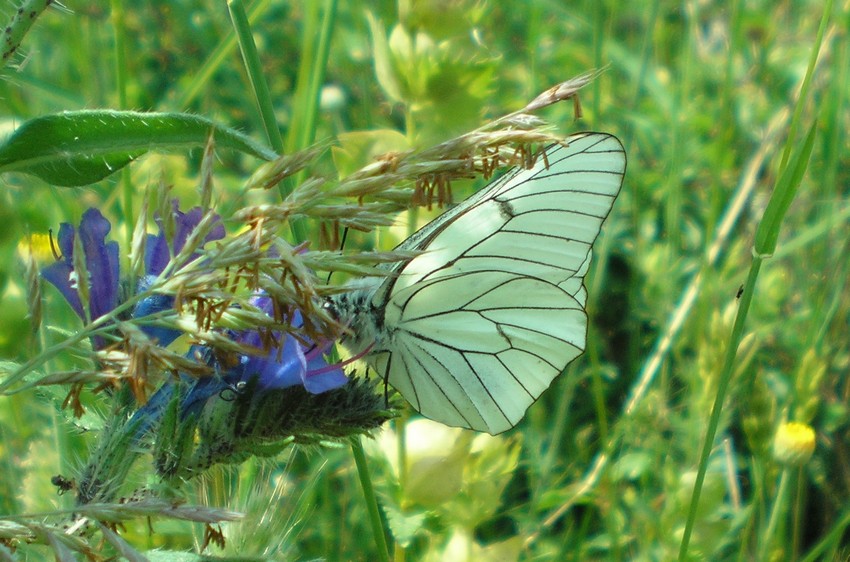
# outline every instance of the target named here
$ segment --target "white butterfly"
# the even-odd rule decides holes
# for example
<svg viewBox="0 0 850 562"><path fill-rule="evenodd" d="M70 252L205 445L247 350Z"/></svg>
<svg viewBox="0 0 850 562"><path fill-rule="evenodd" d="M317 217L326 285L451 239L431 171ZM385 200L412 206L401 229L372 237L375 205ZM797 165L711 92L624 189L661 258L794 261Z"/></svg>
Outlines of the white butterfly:
<svg viewBox="0 0 850 562"><path fill-rule="evenodd" d="M567 146L553 144L531 169L511 171L434 220L398 246L398 250L424 252L411 260L391 265L390 277L365 280L330 302L329 307L353 333L341 342L354 354L365 353L365 360L424 416L446 424L497 434L517 425L531 405L572 360L584 352L587 321L583 280L589 266L591 247L620 190L627 161L619 139L603 133L582 133L567 138Z"/></svg>

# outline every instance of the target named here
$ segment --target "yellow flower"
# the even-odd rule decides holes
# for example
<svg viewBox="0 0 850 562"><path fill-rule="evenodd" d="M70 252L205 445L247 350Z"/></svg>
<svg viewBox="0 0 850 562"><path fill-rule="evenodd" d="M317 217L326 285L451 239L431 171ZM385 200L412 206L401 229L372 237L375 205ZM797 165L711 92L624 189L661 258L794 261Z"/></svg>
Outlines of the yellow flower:
<svg viewBox="0 0 850 562"><path fill-rule="evenodd" d="M814 452L815 446L815 430L807 424L796 422L787 422L780 425L774 438L773 447L773 453L774 459L783 464L798 466L807 462Z"/></svg>
<svg viewBox="0 0 850 562"><path fill-rule="evenodd" d="M25 260L31 256L38 262L43 264L55 261L51 246L49 234L36 233L20 240L17 247L18 255Z"/></svg>
<svg viewBox="0 0 850 562"><path fill-rule="evenodd" d="M437 506L456 498L462 487L465 463L469 457L474 434L457 428L452 428L428 419L418 418L405 424L406 456L406 483L404 494L406 502L427 506ZM386 457L397 477L399 472L398 462L397 439L393 431L384 431L378 439L376 444Z"/></svg>

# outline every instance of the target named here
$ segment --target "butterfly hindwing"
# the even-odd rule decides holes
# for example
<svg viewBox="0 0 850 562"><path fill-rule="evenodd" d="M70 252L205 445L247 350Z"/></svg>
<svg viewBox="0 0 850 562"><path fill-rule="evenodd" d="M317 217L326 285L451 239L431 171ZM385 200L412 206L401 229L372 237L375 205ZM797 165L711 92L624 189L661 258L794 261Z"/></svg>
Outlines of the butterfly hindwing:
<svg viewBox="0 0 850 562"><path fill-rule="evenodd" d="M498 433L515 425L527 409L569 362L583 351L587 318L580 302L558 286L541 280L504 272L478 271L451 277L444 277L412 286L397 295L387 312L387 324L393 326L394 332L388 379L423 415L450 425L476 428Z"/></svg>

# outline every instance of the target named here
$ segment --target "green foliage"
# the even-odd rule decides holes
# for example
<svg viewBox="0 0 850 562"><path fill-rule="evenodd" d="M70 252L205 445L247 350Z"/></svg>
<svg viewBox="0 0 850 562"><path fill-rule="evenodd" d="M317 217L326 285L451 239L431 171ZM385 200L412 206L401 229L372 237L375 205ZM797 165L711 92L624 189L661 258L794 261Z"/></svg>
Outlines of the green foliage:
<svg viewBox="0 0 850 562"><path fill-rule="evenodd" d="M31 120L22 125L0 148L0 173L17 172L32 174L51 184L66 187L87 185L102 180L149 151L172 151L202 148L212 136L217 146L236 149L265 160L273 159L276 154L246 136L201 117L183 114L167 114L104 110L61 113Z"/></svg>
<svg viewBox="0 0 850 562"><path fill-rule="evenodd" d="M289 445L317 446L365 434L386 422L392 417L390 412L382 407L382 397L375 392L375 383L359 379L350 381L345 387L314 395L299 387L256 393L255 383L249 383L231 400L219 401L200 418L189 424L176 424L173 415L169 423L163 423L172 433L164 439L159 435L154 452L154 462L158 475L166 479L188 479L216 464L238 464L251 457L275 457Z"/></svg>
<svg viewBox="0 0 850 562"><path fill-rule="evenodd" d="M832 560L847 557L850 485L846 479L850 301L850 198L847 8L826 3L577 3L458 0L361 3L257 1L247 14L257 58L244 63L223 3L201 0L132 4L119 2L70 5L71 13L30 1L38 17L24 21L10 3L2 15L17 46L0 79L0 122L9 136L0 146L2 236L0 240L0 357L16 362L0 364L0 558L38 559L75 553L115 555L127 545L153 559L177 559L222 529L224 547L211 543L204 553L229 559L375 559L379 552L350 451L316 437L292 447L291 431L262 435L260 419L305 422L298 409L316 406L301 394L250 407L234 400L191 429L166 416L159 450L135 450L113 409L131 396L105 391L77 319L51 288L45 286L42 325L28 326L27 260L53 261L42 234L94 206L110 217L117 240L130 240L149 185L193 207L199 190L211 190L211 203L235 231L253 210L285 200L293 211L273 227L287 238L294 214L305 220L289 241L312 243L300 264L311 269L363 273L373 263L340 260L317 245L334 239L333 223L365 230L386 223L410 194L399 188L375 199L370 175L342 187L337 182L364 168L391 172L412 151L425 149L520 108L548 87L594 68L608 68L580 93L583 117L575 122L573 104L557 104L540 112L561 134L588 129L610 131L622 140L630 159L623 191L596 247L588 284L591 325L586 356L569 369L511 432L492 439L402 418L364 445L380 507L379 518L394 560L671 560L805 560ZM349 234L348 248L388 250L426 219L409 211L398 228ZM321 142L313 152L274 157L266 131L280 130L291 149ZM49 481L58 474L78 485L99 481L98 498L78 489L61 494ZM114 528L87 527L88 539L61 530L83 516ZM247 65L267 84L270 108L256 105L257 77L248 85ZM24 378L7 378L45 350L55 351ZM190 459L203 476L162 469ZM62 376L65 385L21 388L47 376ZM261 175L269 188L285 177L286 189L244 189ZM468 181L451 180L456 202L472 190ZM63 401L73 387L72 399L87 412L79 419ZM784 456L805 462L792 466L775 458L778 431ZM382 388L373 397L369 413L384 409ZM356 212L341 203L345 198L366 198ZM122 503L78 505L80 494L90 502L122 498ZM84 385L72 387L69 373L89 375ZM693 530L686 551L681 546L689 520ZM321 178L301 183L293 169ZM700 452L712 422L717 433Z"/></svg>
<svg viewBox="0 0 850 562"><path fill-rule="evenodd" d="M491 91L497 60L484 54L462 33L437 41L426 28L410 29L398 23L387 37L382 23L370 14L369 19L375 58L375 74L384 94L390 101L403 105L407 116L406 124L410 129L414 124L417 137L417 143L426 146L473 128L481 121L481 108ZM466 14L466 9L455 10L455 15Z"/></svg>

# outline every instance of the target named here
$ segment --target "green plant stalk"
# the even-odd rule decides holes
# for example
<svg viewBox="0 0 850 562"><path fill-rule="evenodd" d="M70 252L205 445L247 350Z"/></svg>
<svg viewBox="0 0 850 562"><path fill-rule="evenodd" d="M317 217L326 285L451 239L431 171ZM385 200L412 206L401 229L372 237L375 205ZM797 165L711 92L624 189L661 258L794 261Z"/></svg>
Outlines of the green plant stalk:
<svg viewBox="0 0 850 562"><path fill-rule="evenodd" d="M90 337L109 334L115 327L110 323L119 317L122 313L132 310L136 303L135 299L131 299L106 314L88 324L60 342L46 349L39 354L25 362L7 377L0 380L0 395L7 394L15 394L34 387L38 385L38 381L30 381L14 389L10 389L11 386L20 381L32 370L44 364L66 349L71 349L80 342Z"/></svg>
<svg viewBox="0 0 850 562"><path fill-rule="evenodd" d="M732 376L734 362L738 346L742 338L744 326L753 296L757 278L764 258L756 254L751 265L743 293L740 298L738 310L726 350L723 367L719 379L715 400L713 405L705 438L703 444L697 476L695 482L689 511L678 558L680 562L684 562L687 558L687 551L690 538L696 519L697 508L705 478L709 457L720 420L722 407Z"/></svg>
<svg viewBox="0 0 850 562"><path fill-rule="evenodd" d="M326 0L323 12L323 16L316 53L316 60L318 64L312 65L312 72L309 77L308 88L306 94L302 100L302 115L304 119L303 126L299 132L298 144L301 149L306 148L314 142L317 117L319 107L321 87L326 73L330 47L331 34L336 20L338 0ZM296 177L300 179L306 172L302 171Z"/></svg>
<svg viewBox="0 0 850 562"><path fill-rule="evenodd" d="M543 89L540 84L541 77L539 73L539 67L538 62L539 54L536 49L528 49L526 57L528 76L531 78L528 84L529 90L524 97L530 97L534 93ZM526 15L526 37L538 37L541 33L541 28L542 16L545 8L535 1L527 4Z"/></svg>
<svg viewBox="0 0 850 562"><path fill-rule="evenodd" d="M50 83L45 79L41 79L37 77L21 73L15 74L15 82L19 84L21 88L31 92L42 100L58 107L78 107L85 106L86 102L83 95L57 84ZM15 111L22 114L26 111L24 107L19 107L15 100L3 100L8 104L7 111Z"/></svg>
<svg viewBox="0 0 850 562"><path fill-rule="evenodd" d="M591 352L589 355L592 368L591 379L591 386L593 398L594 410L598 426L599 442L608 442L610 436L607 415L607 410L605 402L605 395L604 384L602 378L602 363L599 356L599 351L594 339L593 341L588 341L587 346Z"/></svg>
<svg viewBox="0 0 850 562"><path fill-rule="evenodd" d="M689 101L695 94L693 87L693 71L696 49L695 40L698 17L696 13L696 3L689 3L683 14L686 20L681 32L685 34L683 40L681 70L673 100L670 133L670 148L667 154L669 169L662 189L666 192L664 215L668 225L670 225L666 249L671 256L682 246L682 218L684 204L682 184L686 157L684 145L689 132L685 132L685 121L683 116L688 110Z"/></svg>
<svg viewBox="0 0 850 562"><path fill-rule="evenodd" d="M840 310L842 305L842 299L845 293L848 277L848 270L850 266L845 260L841 263L836 265L835 272L831 278L837 280L834 287L833 293L828 302L824 302L818 303L818 307L813 311L812 317L821 319L818 326L817 324L814 334L811 338L811 346L819 352L824 352L824 341L828 333L829 328ZM850 239L846 239L844 244L843 249L838 255L846 255L850 248ZM844 215L850 219L850 209L847 209Z"/></svg>
<svg viewBox="0 0 850 562"><path fill-rule="evenodd" d="M793 507L792 511L793 515L791 543L791 554L795 560L799 557L801 538L801 533L806 515L804 511L805 509L806 489L803 470L802 466L797 468L797 474L794 482L796 490L793 502Z"/></svg>
<svg viewBox="0 0 850 562"><path fill-rule="evenodd" d="M775 251L781 224L794 197L805 172L812 149L817 128L817 121L810 128L804 143L791 159L788 166L784 168L762 218L757 229L755 237L754 251L757 256L767 257L772 256Z"/></svg>
<svg viewBox="0 0 850 562"><path fill-rule="evenodd" d="M404 508L404 496L406 491L408 475L406 428L409 416L409 409L403 409L401 414L395 421L397 445L398 485L398 504L403 511ZM394 544L394 554L393 558L394 562L404 562L406 559L406 551L397 540Z"/></svg>
<svg viewBox="0 0 850 562"><path fill-rule="evenodd" d="M367 460L362 446L361 437L351 437L351 446L356 465L361 486L363 490L375 542L380 562L389 562L389 554L385 535L378 507L377 499L375 495L370 476Z"/></svg>
<svg viewBox="0 0 850 562"><path fill-rule="evenodd" d="M769 561L770 547L780 519L786 512L787 501L791 476L791 469L788 467L784 467L781 473L779 487L776 494L767 527L760 539L759 551L756 559L760 561Z"/></svg>
<svg viewBox="0 0 850 562"><path fill-rule="evenodd" d="M253 38L249 21L242 0L228 0L227 4L245 66L270 146L279 154L284 153L284 144L276 120L270 92L262 70L262 65Z"/></svg>
<svg viewBox="0 0 850 562"><path fill-rule="evenodd" d="M838 179L844 152L844 136L845 132L841 117L846 107L848 74L850 70L850 49L845 41L837 41L830 59L831 66L829 70L832 84L822 105L821 121L823 132L822 140L823 154L822 179L819 183L821 198L836 197L843 187ZM842 304L845 293L850 265L846 260L838 260L826 274L825 279L832 280L832 293L829 297L826 290L815 302L811 317L819 319L819 324L812 323L809 337L810 346L820 354L830 354L824 341L836 317L843 308ZM850 248L850 238L847 237L846 230L839 227L850 215L850 209L844 209L843 213L837 207L826 205L820 209L821 220L815 221L827 231L826 243L821 246L823 255L818 257L820 261L829 260L828 249L841 245L838 255L845 255Z"/></svg>
<svg viewBox="0 0 850 562"><path fill-rule="evenodd" d="M605 403L604 382L602 378L602 364L596 338L588 337L592 329L589 325L586 340L586 353L591 369L591 386L595 413L598 425L599 440L604 443L609 441L610 433ZM596 307L598 297L602 292L602 287L606 278L608 261L611 251L613 236L602 236L593 252L594 258L591 263L592 273L590 284L587 288L589 297L593 300L587 308L592 309ZM561 393L559 397L558 412L563 408L568 408L570 404L560 404L567 398L567 394ZM597 116L598 109L596 100L599 96L594 92L593 116ZM609 217L606 230L615 231L612 227L613 217ZM594 88L598 88L598 80L593 80L592 84ZM557 439L552 443L559 443ZM597 30L593 33L602 32Z"/></svg>
<svg viewBox="0 0 850 562"><path fill-rule="evenodd" d="M697 509L707 469L709 457L719 425L722 408L731 380L738 347L743 336L744 326L754 293L759 271L764 260L770 257L775 249L779 231L787 209L794 197L806 168L814 143L814 138L817 127L816 121L810 128L805 142L798 149L787 166L782 172L757 230L752 262L740 301L738 310L727 347L715 397L702 449L688 516L680 547L678 559L682 562L686 560L689 541L696 521Z"/></svg>
<svg viewBox="0 0 850 562"><path fill-rule="evenodd" d="M593 15L593 24L592 41L594 68L604 68L608 62L603 60L604 31L605 23L613 19L608 14L608 6L602 2L594 4ZM600 113L601 87L600 80L593 80L591 86L591 113L595 121L600 121Z"/></svg>
<svg viewBox="0 0 850 562"><path fill-rule="evenodd" d="M15 462L15 455L7 453L0 460L0 476L2 480L0 484L0 510L5 514L13 514L21 510L20 501L15 491L20 482L27 476ZM3 443L11 443L14 437L11 427L23 427L24 421L27 417L21 413L22 401L9 401L5 406L7 419L15 420L15 426L8 424L0 424L0 437ZM58 424L54 421L54 432ZM7 446L6 451L11 451L11 447ZM53 414L54 418L59 414Z"/></svg>
<svg viewBox="0 0 850 562"><path fill-rule="evenodd" d="M69 437L66 421L57 408L50 408L50 418L52 427L53 443L58 455L58 462L57 469L59 475L64 475L76 469L77 459L70 454ZM36 337L39 351L43 350L48 347L46 339L46 329L38 329ZM11 478L13 464L11 462L4 466L6 474L6 483L16 482L16 478ZM21 400L9 400L6 407L12 412L17 413ZM49 361L46 369L51 372L55 369ZM0 431L0 437L6 442L4 432ZM20 416L21 424L25 416ZM0 501L0 509L4 505Z"/></svg>
<svg viewBox="0 0 850 562"><path fill-rule="evenodd" d="M813 47L810 53L807 70L800 88L799 100L804 100L808 98L811 89L811 85L815 68L825 33L833 7L833 0L827 0L826 5L824 7L819 27ZM798 102L794 109L792 120L789 129L788 138L795 138L801 119L803 104ZM779 169L784 169L791 153L791 145L787 144L783 153Z"/></svg>
<svg viewBox="0 0 850 562"><path fill-rule="evenodd" d="M715 144L712 161L719 163L711 169L712 185L720 186L724 184L723 174L732 161L729 147L734 145L736 137L739 133L736 121L733 97L736 74L735 67L736 55L740 52L742 20L739 0L732 0L728 6L730 23L729 44L726 54L723 83L720 95L719 111L717 115L718 127L716 128L723 141ZM709 204L710 212L704 222L706 238L710 238L712 229L717 222L722 213L722 209L725 202L725 192L721 189L712 189Z"/></svg>
<svg viewBox="0 0 850 562"><path fill-rule="evenodd" d="M557 460L561 454L560 445L567 431L569 421L570 407L575 399L577 384L575 374L576 369L569 365L566 372L561 375L564 380L560 384L555 412L552 418L554 422L550 431L546 436L548 440L546 453L537 467L539 482L533 487L535 495L538 499L543 491L542 486L548 486ZM589 358L592 363L592 368L596 370L598 363L596 350L597 346L588 344L588 352L592 349L595 353L589 353Z"/></svg>
<svg viewBox="0 0 850 562"><path fill-rule="evenodd" d="M611 537L610 544L610 560L625 560L626 558L622 550L621 542L623 539L621 532L622 528L622 522L618 516L618 511L612 507L617 504L614 503L604 516L605 526L609 537ZM610 473L606 473L603 477L602 486L611 492L608 493L608 499L616 501L618 503L622 501L622 497L617 497L615 491L618 487L608 480Z"/></svg>
<svg viewBox="0 0 850 562"><path fill-rule="evenodd" d="M319 33L318 23L320 6L318 2L311 2L305 5L304 21L302 25L302 32L300 52L300 61L292 103L291 116L285 146L286 153L295 152L304 147L300 144L305 135L301 132L308 120L305 113L309 108L309 103L305 101L309 94L309 85L314 81L309 77L318 71L314 68L321 62L317 59L315 39ZM287 182L293 181L288 178Z"/></svg>
<svg viewBox="0 0 850 562"><path fill-rule="evenodd" d="M285 154L285 145L277 125L268 85L262 72L262 65L253 38L250 25L241 0L228 0L228 6L238 42L264 127L270 144L275 151L280 154ZM289 225L296 244L308 239L306 225L301 220L292 220ZM286 182L280 182L279 187L281 199L287 197L292 190L293 184Z"/></svg>
<svg viewBox="0 0 850 562"><path fill-rule="evenodd" d="M336 20L337 4L336 0L326 0L322 9L321 23L317 25L319 7L318 2L308 3L302 39L302 57L293 102L293 113L285 145L286 151L290 153L305 149L314 142L321 87L326 73L332 33ZM282 193L287 193L304 180L307 171L297 172L292 178L287 178L281 185ZM294 235L299 242L306 239L306 228L300 218L291 222Z"/></svg>
<svg viewBox="0 0 850 562"><path fill-rule="evenodd" d="M236 45L236 35L230 30L192 78L177 99L176 110L186 110L203 90L217 70L225 63ZM253 3L248 14L248 23L253 23L263 15L268 9L273 0L260 0Z"/></svg>
<svg viewBox="0 0 850 562"><path fill-rule="evenodd" d="M125 15L123 7L122 0L111 0L111 17L114 36L114 48L116 89L118 96L118 104L120 109L126 109L127 105L127 84L126 61L125 57L126 49L126 38Z"/></svg>
<svg viewBox="0 0 850 562"><path fill-rule="evenodd" d="M125 15L122 0L111 0L111 15L114 38L115 78L119 109L123 110L127 108L127 91L126 52L126 36ZM133 222L134 212L134 191L130 171L124 167L121 172L122 210L123 218L128 224ZM132 239L132 229L128 227L125 231L125 247L131 247Z"/></svg>
<svg viewBox="0 0 850 562"><path fill-rule="evenodd" d="M755 535L756 522L760 520L764 509L764 479L765 467L762 457L753 455L750 459L753 488L750 512L746 522L742 527L738 535L740 539L738 542L738 551L736 560L740 562L751 560L750 549L750 542Z"/></svg>
<svg viewBox="0 0 850 562"><path fill-rule="evenodd" d="M3 33L2 66L5 66L12 58L27 32L31 29L40 14L50 6L50 0L30 0L24 2L20 7L15 10L15 14L11 21L5 26Z"/></svg>

